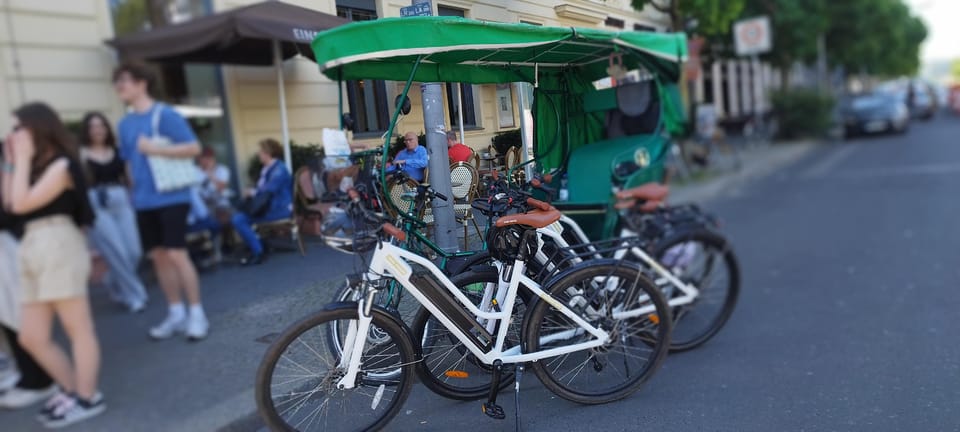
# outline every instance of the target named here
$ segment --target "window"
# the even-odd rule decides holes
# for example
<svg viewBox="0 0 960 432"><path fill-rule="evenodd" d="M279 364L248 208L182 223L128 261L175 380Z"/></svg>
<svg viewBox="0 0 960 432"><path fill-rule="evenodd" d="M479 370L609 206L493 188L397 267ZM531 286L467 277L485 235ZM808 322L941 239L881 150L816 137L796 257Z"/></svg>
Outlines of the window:
<svg viewBox="0 0 960 432"><path fill-rule="evenodd" d="M478 100L475 96L473 85L462 83L446 83L446 88L447 102L449 109L450 124L454 127L459 127L459 108L462 104L463 110L463 126L466 128L476 128L480 127L479 118ZM461 95L461 105L457 105L457 92L459 91Z"/></svg>
<svg viewBox="0 0 960 432"><path fill-rule="evenodd" d="M439 5L437 7L437 16L452 16L465 17L465 11L463 10L449 7L445 6Z"/></svg>
<svg viewBox="0 0 960 432"><path fill-rule="evenodd" d="M607 17L604 22L606 26L618 28L623 29L625 24L624 20L611 17Z"/></svg>
<svg viewBox="0 0 960 432"><path fill-rule="evenodd" d="M647 25L636 23L632 28L636 31L643 31L656 32L656 28Z"/></svg>
<svg viewBox="0 0 960 432"><path fill-rule="evenodd" d="M348 109L355 121L354 135L378 135L387 130L390 118L389 113L386 83L382 80L356 80L345 82L347 97ZM337 0L336 7L338 16L354 21L365 21L377 19L374 0Z"/></svg>

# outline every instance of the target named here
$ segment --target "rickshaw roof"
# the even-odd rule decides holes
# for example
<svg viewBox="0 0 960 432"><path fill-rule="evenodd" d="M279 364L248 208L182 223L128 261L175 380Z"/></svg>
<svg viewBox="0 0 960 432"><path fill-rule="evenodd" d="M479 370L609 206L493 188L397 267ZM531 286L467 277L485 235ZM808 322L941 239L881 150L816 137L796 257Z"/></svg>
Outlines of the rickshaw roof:
<svg viewBox="0 0 960 432"><path fill-rule="evenodd" d="M406 81L418 56L425 56L413 79L419 82L466 82L478 84L487 83L536 82L539 74L552 71L573 71L582 78L592 80L605 78L612 54L621 52L623 64L627 69L641 68L674 82L679 75L680 64L686 57L686 42L683 33L660 33L636 31L614 31L588 28L540 26L477 21L458 17L404 17L351 23L319 33L312 43L317 62L325 75L333 80L374 79Z"/></svg>

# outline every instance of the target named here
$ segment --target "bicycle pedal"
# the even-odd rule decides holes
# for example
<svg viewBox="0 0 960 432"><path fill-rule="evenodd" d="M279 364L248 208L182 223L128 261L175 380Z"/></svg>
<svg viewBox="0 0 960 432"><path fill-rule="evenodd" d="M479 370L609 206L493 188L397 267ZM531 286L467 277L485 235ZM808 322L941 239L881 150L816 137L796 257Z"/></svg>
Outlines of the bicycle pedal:
<svg viewBox="0 0 960 432"><path fill-rule="evenodd" d="M496 419L501 420L505 419L505 413L502 407L494 403L486 402L482 404L482 411L487 415L492 418Z"/></svg>

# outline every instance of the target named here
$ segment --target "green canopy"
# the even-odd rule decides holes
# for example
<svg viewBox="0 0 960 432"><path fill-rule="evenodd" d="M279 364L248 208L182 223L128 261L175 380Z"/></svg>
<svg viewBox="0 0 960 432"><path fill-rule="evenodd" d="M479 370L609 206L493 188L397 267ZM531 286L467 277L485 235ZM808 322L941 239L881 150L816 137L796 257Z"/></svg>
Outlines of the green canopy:
<svg viewBox="0 0 960 432"><path fill-rule="evenodd" d="M568 27L550 27L477 21L458 17L405 17L352 23L319 33L311 44L317 61L325 75L332 79L377 79L406 81L417 56L426 56L413 79L419 82L467 82L476 84L522 82L537 83L539 71L576 68L582 78L592 81L608 76L606 70L611 53L622 52L624 65L629 69L643 68L669 81L676 81L680 70L680 64L686 57L686 42L683 33L661 33L605 30Z"/></svg>

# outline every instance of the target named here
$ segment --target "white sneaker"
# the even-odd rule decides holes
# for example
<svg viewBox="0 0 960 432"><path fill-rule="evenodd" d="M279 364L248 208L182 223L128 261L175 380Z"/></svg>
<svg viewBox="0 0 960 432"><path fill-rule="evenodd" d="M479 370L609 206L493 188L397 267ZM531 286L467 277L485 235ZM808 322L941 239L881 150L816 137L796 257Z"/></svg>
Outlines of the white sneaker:
<svg viewBox="0 0 960 432"><path fill-rule="evenodd" d="M198 341L207 337L209 327L209 322L204 316L196 317L192 316L187 320L186 329L186 335L189 341Z"/></svg>
<svg viewBox="0 0 960 432"><path fill-rule="evenodd" d="M149 335L154 339L160 340L169 338L175 335L186 331L187 323L187 319L183 318L179 320L174 319L168 315L163 322L149 330Z"/></svg>
<svg viewBox="0 0 960 432"><path fill-rule="evenodd" d="M103 396L98 392L89 400L84 400L77 397L71 397L55 407L53 411L45 415L41 420L44 426L51 428L61 428L80 421L96 416L103 412L106 408Z"/></svg>
<svg viewBox="0 0 960 432"><path fill-rule="evenodd" d="M21 376L17 370L11 365L8 367L0 371L0 392L8 390L13 389L16 384L20 380Z"/></svg>
<svg viewBox="0 0 960 432"><path fill-rule="evenodd" d="M14 387L0 394L0 408L5 409L17 409L24 408L42 401L52 396L58 390L54 384L46 388L37 390L26 389Z"/></svg>
<svg viewBox="0 0 960 432"><path fill-rule="evenodd" d="M146 302L142 301L135 301L128 304L127 307L129 312L135 314L142 312L146 309Z"/></svg>

